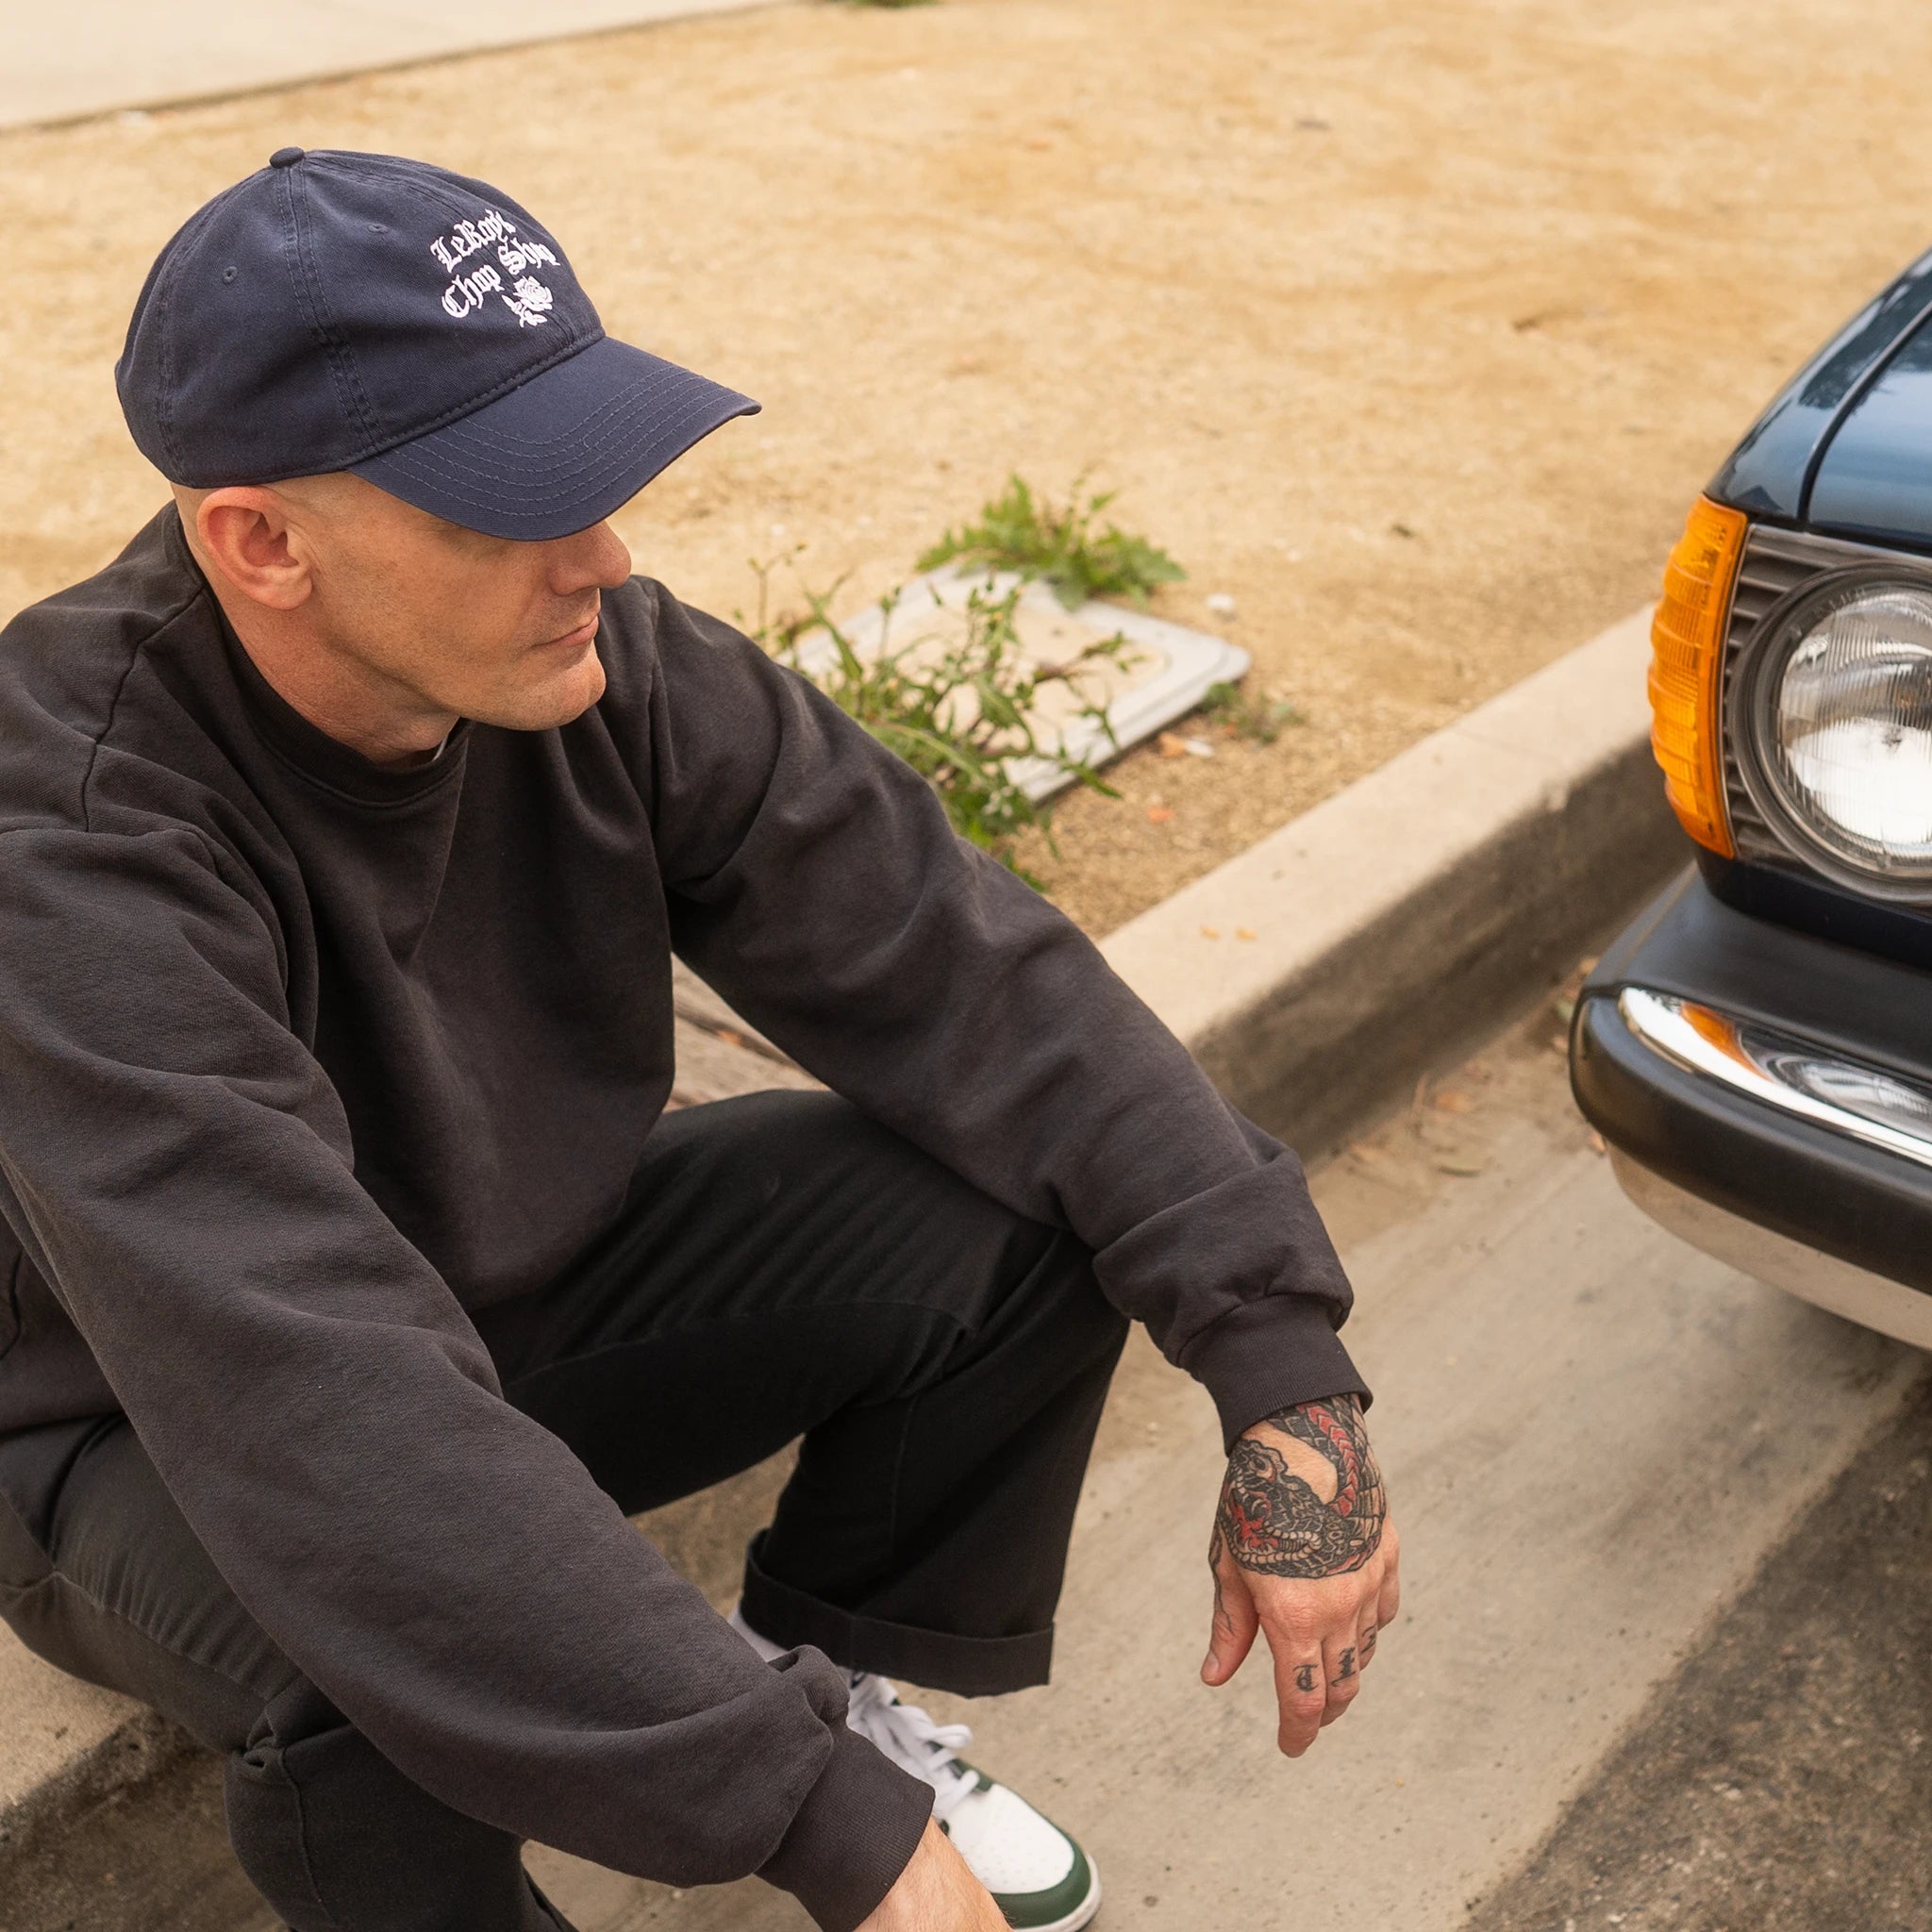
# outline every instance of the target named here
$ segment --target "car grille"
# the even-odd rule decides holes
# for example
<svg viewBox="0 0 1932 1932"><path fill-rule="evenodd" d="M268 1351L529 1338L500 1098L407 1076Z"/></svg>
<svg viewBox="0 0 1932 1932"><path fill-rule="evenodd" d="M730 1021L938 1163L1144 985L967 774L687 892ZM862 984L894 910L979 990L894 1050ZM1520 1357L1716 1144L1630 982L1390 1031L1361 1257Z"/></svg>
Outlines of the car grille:
<svg viewBox="0 0 1932 1932"><path fill-rule="evenodd" d="M1758 525L1750 529L1733 596L1723 676L1724 780L1727 808L1738 858L1752 862L1815 876L1817 871L1778 836L1753 802L1738 761L1735 696L1738 673L1767 617L1790 596L1822 575L1856 565L1874 562L1924 563L1882 547Z"/></svg>

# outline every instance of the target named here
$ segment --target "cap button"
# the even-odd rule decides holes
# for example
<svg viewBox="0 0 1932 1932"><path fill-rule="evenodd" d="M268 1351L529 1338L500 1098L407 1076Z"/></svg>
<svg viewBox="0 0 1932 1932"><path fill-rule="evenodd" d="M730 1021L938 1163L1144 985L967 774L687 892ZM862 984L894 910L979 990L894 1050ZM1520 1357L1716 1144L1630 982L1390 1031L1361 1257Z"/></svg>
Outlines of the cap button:
<svg viewBox="0 0 1932 1932"><path fill-rule="evenodd" d="M287 146L276 151L269 158L269 166L276 168L287 168L306 158L306 150L298 146Z"/></svg>

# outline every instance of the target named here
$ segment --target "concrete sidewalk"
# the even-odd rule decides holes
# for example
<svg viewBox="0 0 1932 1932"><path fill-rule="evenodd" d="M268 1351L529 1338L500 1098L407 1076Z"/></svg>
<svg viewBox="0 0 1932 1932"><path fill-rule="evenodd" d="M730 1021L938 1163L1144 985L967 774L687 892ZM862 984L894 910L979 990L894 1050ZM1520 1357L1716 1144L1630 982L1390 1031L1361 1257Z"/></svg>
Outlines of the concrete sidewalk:
<svg viewBox="0 0 1932 1932"><path fill-rule="evenodd" d="M19 2L0 8L0 126L58 121L108 111L245 92L324 76L692 15L743 10L774 0L281 0L271 8L253 0L197 0L193 7L156 6L149 0L78 0L52 8ZM479 113L497 111L490 102L479 102Z"/></svg>

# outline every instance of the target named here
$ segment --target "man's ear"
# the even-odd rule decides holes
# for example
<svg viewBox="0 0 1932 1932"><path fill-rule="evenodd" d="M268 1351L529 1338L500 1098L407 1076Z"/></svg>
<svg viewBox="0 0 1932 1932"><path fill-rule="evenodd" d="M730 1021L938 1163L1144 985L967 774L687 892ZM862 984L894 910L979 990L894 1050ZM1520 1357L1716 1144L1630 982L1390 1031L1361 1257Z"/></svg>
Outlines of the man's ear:
<svg viewBox="0 0 1932 1932"><path fill-rule="evenodd" d="M288 499L271 487L224 487L202 493L193 512L194 532L204 561L220 574L236 591L268 609L294 610L308 598L313 588L310 546L305 532L291 526Z"/></svg>

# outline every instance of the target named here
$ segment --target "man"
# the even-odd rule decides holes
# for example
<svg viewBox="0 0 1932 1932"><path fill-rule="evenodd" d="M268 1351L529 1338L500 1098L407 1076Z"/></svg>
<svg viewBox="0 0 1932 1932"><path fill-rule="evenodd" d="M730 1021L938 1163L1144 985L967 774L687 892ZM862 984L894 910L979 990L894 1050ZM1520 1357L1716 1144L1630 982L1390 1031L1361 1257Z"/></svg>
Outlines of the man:
<svg viewBox="0 0 1932 1932"><path fill-rule="evenodd" d="M958 1757L964 1737L896 1700L888 1674L974 1694L1044 1681L1067 1538L1091 1435L1128 1316L1213 1392L1233 1450L1213 1541L1212 1684L1266 1631L1290 1756L1345 1708L1396 1601L1395 1549L1339 1325L1349 1293L1291 1155L1233 1113L1067 921L953 834L922 781L746 640L638 577L604 518L748 399L608 339L552 234L485 185L396 158L287 150L191 219L149 275L116 374L130 428L175 499L100 575L17 618L0 651L0 1605L25 1641L68 1670L146 1699L225 1755L230 1837L250 1877L295 1932L519 1932L564 1924L522 1873L525 1838L683 1886L761 1874L835 1932L1081 1926L1098 1907L1098 1877L1070 1837ZM799 1439L798 1470L750 1555L734 1632L625 1522ZM834 1091L757 1096L669 1116L674 950Z"/></svg>

